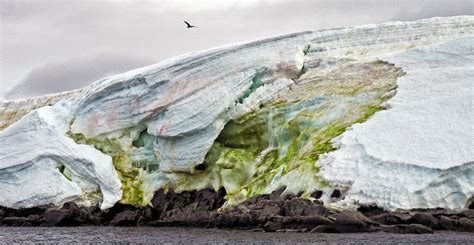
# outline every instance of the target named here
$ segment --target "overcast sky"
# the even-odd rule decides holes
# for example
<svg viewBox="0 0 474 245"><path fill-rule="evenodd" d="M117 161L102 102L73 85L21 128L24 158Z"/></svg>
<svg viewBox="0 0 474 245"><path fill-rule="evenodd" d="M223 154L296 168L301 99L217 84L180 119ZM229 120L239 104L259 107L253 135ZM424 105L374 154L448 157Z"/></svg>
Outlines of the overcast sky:
<svg viewBox="0 0 474 245"><path fill-rule="evenodd" d="M105 76L148 65L172 56L226 44L288 33L326 28L383 22L393 20L413 20L437 16L474 15L474 0L281 0L202 0L155 0L121 1L99 0L90 1L56 0L0 0L0 99L6 98L10 99L33 96L72 89L84 86ZM186 29L182 20L186 20L199 27L195 29Z"/></svg>

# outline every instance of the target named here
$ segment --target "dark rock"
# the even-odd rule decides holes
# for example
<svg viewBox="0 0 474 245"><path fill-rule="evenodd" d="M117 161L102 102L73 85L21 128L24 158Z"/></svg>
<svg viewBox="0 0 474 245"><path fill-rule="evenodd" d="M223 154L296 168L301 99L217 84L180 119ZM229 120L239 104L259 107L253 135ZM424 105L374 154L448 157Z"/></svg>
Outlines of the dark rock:
<svg viewBox="0 0 474 245"><path fill-rule="evenodd" d="M287 200L291 200L297 198L297 196L293 194L289 194L285 195L284 199Z"/></svg>
<svg viewBox="0 0 474 245"><path fill-rule="evenodd" d="M137 223L138 226L143 226L147 224L148 222L159 219L159 218L161 214L159 211L150 206L146 206L141 210Z"/></svg>
<svg viewBox="0 0 474 245"><path fill-rule="evenodd" d="M103 224L107 224L115 218L117 214L126 211L135 211L138 209L137 208L131 205L119 203L116 203L113 207L107 210L102 211L100 214L101 221Z"/></svg>
<svg viewBox="0 0 474 245"><path fill-rule="evenodd" d="M310 231L312 233L339 233L337 229L331 226L325 225L320 225Z"/></svg>
<svg viewBox="0 0 474 245"><path fill-rule="evenodd" d="M314 216L303 216L297 217L297 219L296 223L297 223L299 228L309 228L311 229L317 227L315 226L323 225L327 225L335 223L331 220L325 217L317 215L312 215Z"/></svg>
<svg viewBox="0 0 474 245"><path fill-rule="evenodd" d="M422 213L426 213L434 215L443 215L447 214L447 210L443 208L432 208L428 209L422 208L419 208L410 210L412 212Z"/></svg>
<svg viewBox="0 0 474 245"><path fill-rule="evenodd" d="M278 232L293 233L301 233L306 232L309 230L305 228L301 229L282 229L275 231Z"/></svg>
<svg viewBox="0 0 474 245"><path fill-rule="evenodd" d="M198 207L200 211L210 211L215 209L217 200L216 199L216 195L215 191L207 189L200 191L197 193L197 197ZM185 206L189 203L183 203L183 206Z"/></svg>
<svg viewBox="0 0 474 245"><path fill-rule="evenodd" d="M346 210L341 212L334 215L335 221L335 225L332 226L339 232L342 233L367 232L371 231L370 226L377 224L377 223L366 217L362 213L355 211Z"/></svg>
<svg viewBox="0 0 474 245"><path fill-rule="evenodd" d="M304 193L306 191L301 191L297 193L296 196L296 197L300 198Z"/></svg>
<svg viewBox="0 0 474 245"><path fill-rule="evenodd" d="M28 222L31 223L32 227L33 225L35 226L40 224L41 220L41 216L39 215L32 214L34 215L30 215L27 219Z"/></svg>
<svg viewBox="0 0 474 245"><path fill-rule="evenodd" d="M115 226L136 226L137 222L138 215L138 211L127 211L129 210L118 213L115 217L110 223L110 225Z"/></svg>
<svg viewBox="0 0 474 245"><path fill-rule="evenodd" d="M432 214L423 212L417 212L419 213L415 213L410 220L410 223L419 224L429 227L433 229L439 229L439 221Z"/></svg>
<svg viewBox="0 0 474 245"><path fill-rule="evenodd" d="M303 199L291 199L293 200L288 200L283 203L282 210L282 214L285 216L298 216L302 215L305 209L310 203L310 201Z"/></svg>
<svg viewBox="0 0 474 245"><path fill-rule="evenodd" d="M465 217L458 219L458 229L456 230L461 231L470 232L474 232L474 221L471 220Z"/></svg>
<svg viewBox="0 0 474 245"><path fill-rule="evenodd" d="M243 203L252 204L260 204L263 202L261 201L270 200L270 195L268 194L263 194L261 195L253 196L251 197L246 201Z"/></svg>
<svg viewBox="0 0 474 245"><path fill-rule="evenodd" d="M469 204L467 206L468 209L474 209L474 197L472 198L471 199L471 200Z"/></svg>
<svg viewBox="0 0 474 245"><path fill-rule="evenodd" d="M248 227L254 225L254 223L252 217L248 214L241 214L239 215L238 216L238 226L243 227Z"/></svg>
<svg viewBox="0 0 474 245"><path fill-rule="evenodd" d="M411 234L415 234L434 233L433 229L430 228L420 224L407 224L409 225L403 224L399 224L397 225L386 225L382 226L382 230L385 232L390 233Z"/></svg>
<svg viewBox="0 0 474 245"><path fill-rule="evenodd" d="M198 171L202 171L206 170L206 166L203 162L202 164L199 164L195 166L195 170Z"/></svg>
<svg viewBox="0 0 474 245"><path fill-rule="evenodd" d="M225 197L227 194L226 189L224 187L220 187L216 194L216 199L214 207L214 210L220 208L224 204L226 200L225 201Z"/></svg>
<svg viewBox="0 0 474 245"><path fill-rule="evenodd" d="M335 223L341 225L349 225L362 226L366 227L369 225L373 224L377 224L377 223L363 215L363 214L357 211L354 211L346 210L339 213L334 216L335 220Z"/></svg>
<svg viewBox="0 0 474 245"><path fill-rule="evenodd" d="M448 230L452 231L455 230L455 221L450 218L446 216L443 215L439 217L439 223L440 229Z"/></svg>
<svg viewBox="0 0 474 245"><path fill-rule="evenodd" d="M99 225L102 221L102 220L101 216L102 212L98 206L92 206L94 207L85 208L81 208L80 211L79 216L80 217L76 218L81 220L83 224L92 225Z"/></svg>
<svg viewBox="0 0 474 245"><path fill-rule="evenodd" d="M3 218L10 217L17 217L21 216L18 211L19 210L8 208L2 208L3 214Z"/></svg>
<svg viewBox="0 0 474 245"><path fill-rule="evenodd" d="M391 212L389 213L382 213L378 215L373 216L369 217L374 221L379 223L388 225L399 224L408 224L412 216L407 213L397 212Z"/></svg>
<svg viewBox="0 0 474 245"><path fill-rule="evenodd" d="M298 224L298 218L300 217L292 216L290 217L286 216L282 216L282 217L281 221L284 226L287 227L293 227L292 225ZM296 227L295 225L294 227Z"/></svg>
<svg viewBox="0 0 474 245"><path fill-rule="evenodd" d="M329 210L322 205L317 203L312 203L305 207L305 208L302 214L302 215L307 216L319 215L323 216L327 216L330 214Z"/></svg>
<svg viewBox="0 0 474 245"><path fill-rule="evenodd" d="M68 202L62 205L64 206L60 209L63 210L65 210L67 215L71 218L73 217L80 216L80 209L77 205L77 204L72 202Z"/></svg>
<svg viewBox="0 0 474 245"><path fill-rule="evenodd" d="M204 227L208 226L209 221L210 213L209 211L199 211L197 212L189 213L188 218L186 222L189 226L200 227Z"/></svg>
<svg viewBox="0 0 474 245"><path fill-rule="evenodd" d="M9 226L23 226L28 220L28 218L22 217L7 217L2 220L2 222L3 224Z"/></svg>
<svg viewBox="0 0 474 245"><path fill-rule="evenodd" d="M268 204L270 205L265 205L259 214L257 219L261 222L263 222L268 219L268 218L273 216L280 215L281 211L281 207L279 205L275 204Z"/></svg>
<svg viewBox="0 0 474 245"><path fill-rule="evenodd" d="M274 232L283 228L282 223L279 221L275 221L269 220L271 221L266 222L264 226L263 227L264 230L267 231Z"/></svg>
<svg viewBox="0 0 474 245"><path fill-rule="evenodd" d="M31 222L27 221L23 223L22 227L32 227L33 225Z"/></svg>
<svg viewBox="0 0 474 245"><path fill-rule="evenodd" d="M332 192L332 193L330 197L332 198L336 198L337 199L341 197L342 195L340 190L336 189Z"/></svg>
<svg viewBox="0 0 474 245"><path fill-rule="evenodd" d="M217 222L217 227L221 227L219 228L226 227L233 227L237 225L239 221L240 218L238 214L230 213L225 213L223 214L219 216L217 216L221 218L220 222Z"/></svg>
<svg viewBox="0 0 474 245"><path fill-rule="evenodd" d="M218 213L214 213L212 217L210 217L208 227L225 227L226 223L226 219L222 214Z"/></svg>
<svg viewBox="0 0 474 245"><path fill-rule="evenodd" d="M387 211L381 208L380 208L376 205L362 205L356 210L362 213L364 215L368 217L373 217L371 216L379 215L384 213L388 213Z"/></svg>
<svg viewBox="0 0 474 245"><path fill-rule="evenodd" d="M16 215L14 216L23 217L27 217L31 215L41 215L48 209L53 207L50 205L42 205L40 206L29 208L23 208L16 210Z"/></svg>
<svg viewBox="0 0 474 245"><path fill-rule="evenodd" d="M464 210L459 213L458 212L458 216L462 217L466 217L472 220L474 220L474 209L467 209L469 210Z"/></svg>
<svg viewBox="0 0 474 245"><path fill-rule="evenodd" d="M322 198L321 197L323 193L323 192L319 190L315 190L310 196L316 199Z"/></svg>
<svg viewBox="0 0 474 245"><path fill-rule="evenodd" d="M284 187L281 187L272 192L269 197L270 200L276 200L281 199L281 196L286 189L286 186L282 186Z"/></svg>
<svg viewBox="0 0 474 245"><path fill-rule="evenodd" d="M170 210L162 213L160 217L161 220L172 220L172 219L177 217L181 214L181 210L177 209L172 209L174 210Z"/></svg>
<svg viewBox="0 0 474 245"><path fill-rule="evenodd" d="M57 210L51 209L53 210L47 210L42 217L40 226L45 226L49 227L56 226L64 226L68 223L66 222L67 218L67 214L61 210Z"/></svg>
<svg viewBox="0 0 474 245"><path fill-rule="evenodd" d="M158 210L163 211L163 208L166 202L166 195L163 189L159 189L159 190L155 192L154 196L151 201L152 207Z"/></svg>

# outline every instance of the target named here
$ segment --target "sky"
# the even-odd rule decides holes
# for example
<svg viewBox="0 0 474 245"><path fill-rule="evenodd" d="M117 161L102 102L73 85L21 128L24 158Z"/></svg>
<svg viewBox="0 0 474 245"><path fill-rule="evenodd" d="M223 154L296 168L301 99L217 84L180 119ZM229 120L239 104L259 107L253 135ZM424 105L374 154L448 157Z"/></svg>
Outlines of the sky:
<svg viewBox="0 0 474 245"><path fill-rule="evenodd" d="M382 22L395 20L406 21L441 16L466 15L474 15L474 0L239 0L137 0L133 1L103 0L0 0L0 99L12 99L32 97L44 94L69 90L85 86L100 78L155 63L161 60L189 52L201 50L227 44L257 39L295 32ZM184 19L199 28L185 29Z"/></svg>

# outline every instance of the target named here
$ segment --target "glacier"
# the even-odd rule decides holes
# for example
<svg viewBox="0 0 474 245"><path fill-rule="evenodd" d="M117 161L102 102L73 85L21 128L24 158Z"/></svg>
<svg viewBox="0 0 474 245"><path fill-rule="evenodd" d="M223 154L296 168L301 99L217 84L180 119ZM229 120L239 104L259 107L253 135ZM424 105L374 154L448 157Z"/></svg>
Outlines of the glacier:
<svg viewBox="0 0 474 245"><path fill-rule="evenodd" d="M19 208L49 204L60 205L70 200L85 205L100 204L102 209L110 208L117 202L147 206L157 189L172 188L177 191L224 187L227 192L226 205L230 206L259 194L269 193L285 185L287 193L300 193L308 199L314 190L323 190L322 199L326 205L348 208L362 204L374 204L387 209L438 208L462 209L474 195L473 104L474 95L473 76L474 16L456 16L405 22L396 22L304 32L249 42L234 44L178 56L152 65L102 79L78 90L14 101L0 101L0 206ZM330 196L335 189L343 191L343 198L336 200Z"/></svg>

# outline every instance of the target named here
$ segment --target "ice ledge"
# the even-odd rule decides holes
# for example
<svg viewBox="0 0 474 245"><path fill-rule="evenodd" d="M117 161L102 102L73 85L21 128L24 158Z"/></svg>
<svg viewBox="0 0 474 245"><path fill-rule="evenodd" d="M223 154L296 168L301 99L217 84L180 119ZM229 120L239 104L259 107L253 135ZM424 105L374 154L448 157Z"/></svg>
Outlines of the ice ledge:
<svg viewBox="0 0 474 245"><path fill-rule="evenodd" d="M355 203L375 203L380 206L391 209L400 208L429 208L442 207L452 209L463 208L469 198L474 195L474 127L474 112L473 108L474 94L474 36L471 36L420 48L412 49L380 58L406 70L406 75L398 79L397 94L389 101L390 109L378 113L365 123L355 125L337 140L338 150L329 154L319 162L323 166L321 176L337 186L343 186L349 189L346 198L339 204L348 205Z"/></svg>

